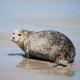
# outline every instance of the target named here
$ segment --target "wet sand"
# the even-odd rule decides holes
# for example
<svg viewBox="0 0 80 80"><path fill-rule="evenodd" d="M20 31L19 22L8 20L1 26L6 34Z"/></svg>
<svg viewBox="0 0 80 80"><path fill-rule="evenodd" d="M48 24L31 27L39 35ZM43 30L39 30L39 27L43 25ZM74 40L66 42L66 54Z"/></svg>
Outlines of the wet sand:
<svg viewBox="0 0 80 80"><path fill-rule="evenodd" d="M0 80L79 80L80 78L80 40L80 2L79 0L49 0L51 1L45 0L7 0L1 0L0 3ZM33 59L29 59L25 58L25 55L23 51L14 43L10 41L11 34L12 34L15 29L25 29L33 31L51 30L55 30L60 32L68 36L73 43L76 49L76 56L74 62L70 64L69 63L67 67L63 67L57 66L59 67L53 67L53 63L50 62Z"/></svg>
<svg viewBox="0 0 80 80"><path fill-rule="evenodd" d="M35 75L33 76L35 76L34 80L37 80L37 78L42 77L39 79L48 79L46 80L50 79L52 80L53 78L56 79L62 78L63 79L64 77L64 80L72 80L70 79L78 80L79 78L78 74L79 76L80 72L80 61L79 57L80 57L79 53L80 49L79 51L80 45L80 39L78 33L80 34L80 32L77 33L75 29L75 32L73 28L72 27L71 35L69 31L68 35L66 32L68 32L67 28L65 28L67 31L63 34L67 34L66 35L71 38L72 41L76 48L76 53L77 51L74 63L68 64L68 66L67 67L63 67L57 66L59 67L53 67L53 64L55 64L50 62L44 61L33 59L29 59L25 58L25 54L24 53L15 43L11 42L9 38L11 37L11 33L0 33L0 74L1 72L0 79L2 80L6 79L7 80L11 80L9 79L14 80L19 79L19 80L23 79L27 79L32 80L31 76ZM77 39L74 38L77 37ZM24 74L24 76L21 75ZM45 28L47 29L46 26ZM3 76L6 75L5 77ZM72 34L73 33L74 32L74 34ZM78 76L78 79L77 77Z"/></svg>
<svg viewBox="0 0 80 80"><path fill-rule="evenodd" d="M28 71L18 68L6 68L2 67L4 68L0 67L0 74L1 72L0 76L0 80L54 80L52 79L56 80L54 79L59 80L59 79L63 80L61 79L66 80L73 80L71 78L66 76L62 76L58 75L59 76L55 75L48 75L38 74ZM4 75L5 75L5 76L4 77Z"/></svg>

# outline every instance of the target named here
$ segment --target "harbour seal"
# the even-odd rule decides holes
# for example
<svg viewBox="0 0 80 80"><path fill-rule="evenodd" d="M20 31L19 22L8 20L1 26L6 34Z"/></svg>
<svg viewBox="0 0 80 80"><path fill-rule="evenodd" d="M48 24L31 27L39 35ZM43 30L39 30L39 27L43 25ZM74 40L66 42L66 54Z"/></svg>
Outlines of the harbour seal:
<svg viewBox="0 0 80 80"><path fill-rule="evenodd" d="M19 30L17 30L12 34L11 41L15 42L25 53L27 56L27 57L31 56L33 57L42 59L54 62L56 65L56 66L61 65L59 66L64 66L64 67L68 65L66 64L73 62L74 60L75 55L76 53L75 48L73 44L69 38L63 34L59 32L52 30L47 30L38 32L30 31L23 29Z"/></svg>

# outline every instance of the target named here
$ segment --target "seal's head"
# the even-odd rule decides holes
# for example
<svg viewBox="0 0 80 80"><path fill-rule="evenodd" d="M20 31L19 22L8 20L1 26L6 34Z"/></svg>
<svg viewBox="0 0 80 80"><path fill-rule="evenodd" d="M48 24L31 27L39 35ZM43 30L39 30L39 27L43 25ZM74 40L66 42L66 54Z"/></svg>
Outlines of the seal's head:
<svg viewBox="0 0 80 80"><path fill-rule="evenodd" d="M25 36L23 35L28 31L24 30L20 29L22 30L17 30L13 32L15 33L13 33L11 38L9 39L12 41L16 43L17 44L19 44L23 42Z"/></svg>
<svg viewBox="0 0 80 80"><path fill-rule="evenodd" d="M18 30L14 31L14 33L13 33L11 38L9 39L14 42L19 46L21 47L23 45L24 45L25 38L27 42L29 38L29 37L33 32L23 29Z"/></svg>
<svg viewBox="0 0 80 80"><path fill-rule="evenodd" d="M13 33L11 38L9 39L15 43L25 52L26 48L25 46L29 46L28 45L30 42L29 36L30 38L30 36L33 32L23 29L19 30L14 31L14 33Z"/></svg>

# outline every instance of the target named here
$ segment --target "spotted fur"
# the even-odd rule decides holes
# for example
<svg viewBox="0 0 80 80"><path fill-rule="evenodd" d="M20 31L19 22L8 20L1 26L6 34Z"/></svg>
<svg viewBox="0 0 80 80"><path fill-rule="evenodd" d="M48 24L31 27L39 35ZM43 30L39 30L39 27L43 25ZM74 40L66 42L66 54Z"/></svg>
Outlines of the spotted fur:
<svg viewBox="0 0 80 80"><path fill-rule="evenodd" d="M11 39L12 41L19 45L19 46L25 53L28 57L31 56L37 58L46 60L54 62L58 65L66 66L67 64L73 62L74 60L75 54L76 54L74 45L73 44L70 39L63 34L56 31L50 30L42 31L38 32L34 32L26 30L16 30L12 36ZM21 36L18 36L18 34L21 34ZM14 37L16 38L13 38Z"/></svg>

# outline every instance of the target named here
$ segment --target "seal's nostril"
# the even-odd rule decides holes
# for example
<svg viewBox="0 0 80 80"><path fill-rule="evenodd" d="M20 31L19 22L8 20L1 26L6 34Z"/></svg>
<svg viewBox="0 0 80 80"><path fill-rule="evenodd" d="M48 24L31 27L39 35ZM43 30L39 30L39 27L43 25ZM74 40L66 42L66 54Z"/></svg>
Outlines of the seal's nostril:
<svg viewBox="0 0 80 80"><path fill-rule="evenodd" d="M13 40L15 37L12 37Z"/></svg>

